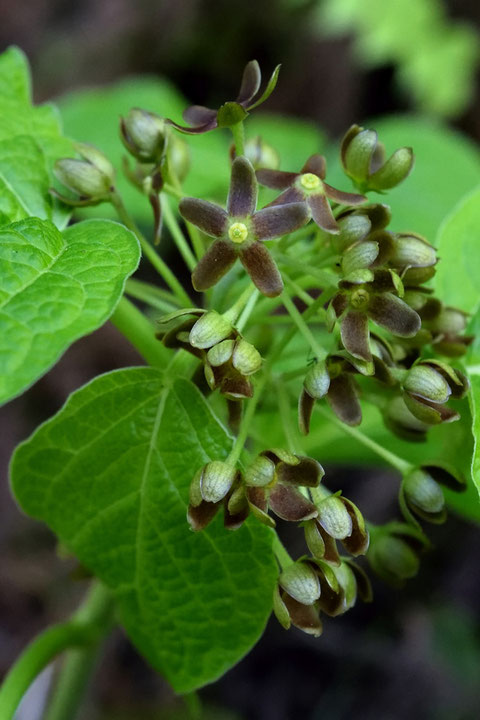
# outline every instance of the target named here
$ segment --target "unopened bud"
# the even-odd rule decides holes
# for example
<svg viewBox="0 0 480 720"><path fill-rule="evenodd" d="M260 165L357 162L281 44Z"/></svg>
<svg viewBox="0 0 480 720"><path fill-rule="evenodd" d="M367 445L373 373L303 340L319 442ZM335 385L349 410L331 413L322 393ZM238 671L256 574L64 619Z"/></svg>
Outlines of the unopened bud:
<svg viewBox="0 0 480 720"><path fill-rule="evenodd" d="M286 567L281 574L279 578L279 584L292 598L305 605L312 605L320 596L320 583L317 575L311 566L302 562L298 561Z"/></svg>
<svg viewBox="0 0 480 720"><path fill-rule="evenodd" d="M206 464L203 469L200 480L200 490L202 498L207 502L216 503L225 497L231 488L235 480L237 473L236 468L222 461L213 461Z"/></svg>
<svg viewBox="0 0 480 720"><path fill-rule="evenodd" d="M373 569L381 576L393 583L399 583L416 575L420 564L418 556L411 546L404 540L399 537L387 534L383 534L376 539L373 550L368 556Z"/></svg>
<svg viewBox="0 0 480 720"><path fill-rule="evenodd" d="M403 489L406 501L411 505L428 514L436 514L441 513L444 508L445 501L442 489L430 474L418 468L408 475L403 482Z"/></svg>
<svg viewBox="0 0 480 720"><path fill-rule="evenodd" d="M183 138L175 134L170 134L168 141L168 159L169 165L180 182L183 182L188 173L190 166L190 153L188 145Z"/></svg>
<svg viewBox="0 0 480 720"><path fill-rule="evenodd" d="M413 168L414 160L413 149L406 146L395 151L389 159L375 172L369 178L368 185L370 189L380 191L389 189L394 187L401 183L409 174Z"/></svg>
<svg viewBox="0 0 480 720"><path fill-rule="evenodd" d="M129 112L126 117L121 119L120 132L121 138L128 151L135 157L142 162L158 163L162 156L165 148L166 136L166 128L165 121L157 115L139 108L132 108Z"/></svg>
<svg viewBox="0 0 480 720"><path fill-rule="evenodd" d="M189 340L191 345L196 348L203 349L209 348L226 339L232 332L233 328L230 322L217 312L212 310L200 317L192 328L190 332Z"/></svg>
<svg viewBox="0 0 480 720"><path fill-rule="evenodd" d="M351 535L352 531L352 519L341 498L333 495L320 502L317 507L318 511L318 522L331 537L335 539L343 539Z"/></svg>
<svg viewBox="0 0 480 720"><path fill-rule="evenodd" d="M275 477L275 466L271 459L259 454L255 459L248 467L245 474L245 483L250 486L259 487L264 487L272 483Z"/></svg>
<svg viewBox="0 0 480 720"><path fill-rule="evenodd" d="M81 200L89 201L93 203L108 199L111 192L114 178L114 168L106 157L97 149L89 145L77 143L75 147L83 159L66 158L57 160L53 171L58 180L70 190L80 196ZM68 198L61 199L68 202Z"/></svg>
<svg viewBox="0 0 480 720"><path fill-rule="evenodd" d="M435 248L431 245L421 236L412 234L396 234L394 238L393 252L390 257L390 261L396 266L402 269L406 267L416 267L420 268L433 266L437 262L437 258Z"/></svg>
<svg viewBox="0 0 480 720"><path fill-rule="evenodd" d="M235 344L233 352L232 361L234 367L242 374L246 376L253 374L259 370L262 364L262 359L260 354L256 348L250 343L241 337Z"/></svg>
<svg viewBox="0 0 480 720"><path fill-rule="evenodd" d="M447 402L451 394L450 386L443 376L433 368L427 365L419 364L412 367L409 371L404 381L403 386L406 391L426 400L435 403L443 403Z"/></svg>
<svg viewBox="0 0 480 720"><path fill-rule="evenodd" d="M214 367L218 367L229 361L231 359L235 343L234 339L227 339L220 342L215 345L208 350L207 357L208 362Z"/></svg>
<svg viewBox="0 0 480 720"><path fill-rule="evenodd" d="M311 397L315 399L321 399L327 394L330 384L330 377L325 362L319 361L312 366L307 373L304 382L304 388Z"/></svg>
<svg viewBox="0 0 480 720"><path fill-rule="evenodd" d="M376 259L379 253L379 246L377 242L371 241L362 241L355 244L346 250L342 259L342 272L347 276L354 271L370 267Z"/></svg>

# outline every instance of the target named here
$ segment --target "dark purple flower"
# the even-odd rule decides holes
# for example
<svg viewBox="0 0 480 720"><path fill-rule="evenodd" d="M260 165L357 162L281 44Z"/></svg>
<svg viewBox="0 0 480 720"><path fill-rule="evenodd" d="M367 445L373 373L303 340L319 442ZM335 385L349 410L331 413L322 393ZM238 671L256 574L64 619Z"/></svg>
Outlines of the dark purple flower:
<svg viewBox="0 0 480 720"><path fill-rule="evenodd" d="M297 202L276 207L268 207L256 212L257 194L257 183L252 163L241 155L235 159L232 165L231 180L226 211L218 205L195 198L185 198L180 201L179 209L182 216L201 230L216 239L209 249L199 262L192 275L193 286L198 291L204 291L216 284L226 273L238 257L246 269L257 288L266 296L275 297L283 291L283 281L275 263L261 241L272 239L297 230L308 221L309 215L305 204Z"/></svg>
<svg viewBox="0 0 480 720"><path fill-rule="evenodd" d="M243 120L251 110L266 101L275 88L278 78L280 64L276 67L263 94L256 101L255 98L259 91L261 80L261 72L257 60L252 60L245 67L239 92L236 100L225 103L217 110L197 105L190 106L183 112L183 117L189 126L182 126L170 120L166 121L181 132L188 134L201 134L219 127L229 127Z"/></svg>
<svg viewBox="0 0 480 720"><path fill-rule="evenodd" d="M275 206L293 203L303 202L307 205L313 219L318 226L327 232L336 234L341 231L332 212L328 199L344 205L351 206L359 205L367 200L366 196L343 192L336 189L324 182L326 175L326 162L323 156L316 154L310 157L302 168L300 172L289 172L267 169L260 169L256 172L259 183L267 187L285 191L269 205Z"/></svg>

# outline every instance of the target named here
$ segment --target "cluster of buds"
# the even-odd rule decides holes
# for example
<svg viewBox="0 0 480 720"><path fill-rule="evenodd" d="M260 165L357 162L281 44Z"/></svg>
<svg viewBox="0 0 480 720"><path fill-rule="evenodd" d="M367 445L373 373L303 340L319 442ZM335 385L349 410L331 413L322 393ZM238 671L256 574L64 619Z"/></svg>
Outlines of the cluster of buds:
<svg viewBox="0 0 480 720"><path fill-rule="evenodd" d="M365 602L370 602L372 598L372 591L369 579L364 570L349 558L342 558L340 562L334 565L324 561L306 557L298 560L285 568L280 575L274 591L273 608L275 615L282 626L287 630L293 625L308 634L318 637L323 631L321 613L331 617L342 615L354 606L358 597Z"/></svg>
<svg viewBox="0 0 480 720"><path fill-rule="evenodd" d="M250 378L262 366L262 359L258 350L237 332L227 315L222 315L214 311L206 311L200 308L190 308L176 311L160 319L161 330L156 336L163 341L165 347L183 349L202 360L206 382L211 391L218 389L228 400L237 401L253 396L253 388Z"/></svg>

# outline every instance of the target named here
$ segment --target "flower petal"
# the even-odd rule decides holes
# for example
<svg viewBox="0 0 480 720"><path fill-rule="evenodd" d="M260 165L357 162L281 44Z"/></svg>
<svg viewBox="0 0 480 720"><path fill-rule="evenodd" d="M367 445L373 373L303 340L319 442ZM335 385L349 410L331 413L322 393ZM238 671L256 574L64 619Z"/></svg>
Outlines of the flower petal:
<svg viewBox="0 0 480 720"><path fill-rule="evenodd" d="M354 426L360 424L362 417L361 407L358 398L354 380L349 375L343 374L335 378L331 379L329 391L327 395L327 399L333 411L341 421L348 425Z"/></svg>
<svg viewBox="0 0 480 720"><path fill-rule="evenodd" d="M293 465L283 462L278 463L276 470L278 481L284 484L290 484L295 486L312 487L317 487L324 475L324 471L319 462L312 458L301 456L297 456L299 460L299 464Z"/></svg>
<svg viewBox="0 0 480 720"><path fill-rule="evenodd" d="M249 61L244 69L239 93L235 101L240 104L245 104L249 103L259 90L261 81L261 73L259 65L256 60Z"/></svg>
<svg viewBox="0 0 480 720"><path fill-rule="evenodd" d="M200 105L192 105L184 110L182 114L183 119L190 125L195 126L200 126L211 123L212 121L216 119L217 111Z"/></svg>
<svg viewBox="0 0 480 720"><path fill-rule="evenodd" d="M283 280L276 265L267 249L260 242L256 242L248 247L240 251L240 258L242 263L246 269L255 285L262 293L268 297L275 297L282 293L283 287Z"/></svg>
<svg viewBox="0 0 480 720"><path fill-rule="evenodd" d="M395 335L403 337L412 337L420 330L421 322L420 316L402 300L396 296L390 293L383 293L378 295L373 295L368 307L368 314L375 323L388 330Z"/></svg>
<svg viewBox="0 0 480 720"><path fill-rule="evenodd" d="M284 205L281 205L265 208L259 211L252 216L253 227L256 238L260 240L265 240L285 235L298 229L307 223L309 218L308 210L303 202L295 202Z"/></svg>
<svg viewBox="0 0 480 720"><path fill-rule="evenodd" d="M181 200L179 204L179 211L183 218L194 225L207 234L214 237L220 237L227 231L228 219L227 213L217 205L201 199L186 197Z"/></svg>
<svg viewBox="0 0 480 720"><path fill-rule="evenodd" d="M372 357L369 345L369 331L368 318L364 313L356 311L349 311L342 320L341 325L341 336L344 347L353 356L367 362L371 361Z"/></svg>
<svg viewBox="0 0 480 720"><path fill-rule="evenodd" d="M277 516L284 520L294 522L298 522L310 519L317 516L318 512L316 506L305 498L305 497L300 491L293 487L284 485L277 483L270 492L269 499L269 506Z"/></svg>
<svg viewBox="0 0 480 720"><path fill-rule="evenodd" d="M189 505L187 513L187 519L193 531L198 531L203 530L213 519L220 507L220 503L214 503L203 501L197 506Z"/></svg>
<svg viewBox="0 0 480 720"><path fill-rule="evenodd" d="M341 204L351 206L356 206L361 204L367 201L367 197L363 195L352 193L344 192L332 187L326 183L323 184L326 195L331 199Z"/></svg>
<svg viewBox="0 0 480 720"><path fill-rule="evenodd" d="M264 209L266 208L293 203L304 202L304 195L298 188L294 186L287 189L275 199L266 205Z"/></svg>
<svg viewBox="0 0 480 720"><path fill-rule="evenodd" d="M304 632L317 637L321 635L323 628L318 611L314 605L307 606L302 604L290 597L287 593L283 592L281 597L285 606L288 611L292 624Z"/></svg>
<svg viewBox="0 0 480 720"><path fill-rule="evenodd" d="M175 129L184 134L188 134L192 135L205 133L217 127L217 123L216 112L214 117L210 121L199 126L191 127L187 126L183 126L175 122L170 119L166 119L166 123L174 127Z"/></svg>
<svg viewBox="0 0 480 720"><path fill-rule="evenodd" d="M315 402L315 399L311 397L307 391L304 388L299 398L298 411L298 423L300 431L304 435L308 435L310 430L310 424Z"/></svg>
<svg viewBox="0 0 480 720"><path fill-rule="evenodd" d="M290 187L295 181L298 176L298 173L288 172L270 169L260 169L256 171L256 176L259 183L264 186L274 189L278 189L282 190Z"/></svg>
<svg viewBox="0 0 480 720"><path fill-rule="evenodd" d="M326 175L326 162L325 157L319 154L315 154L310 156L302 168L301 173L311 173L316 175L323 180Z"/></svg>
<svg viewBox="0 0 480 720"><path fill-rule="evenodd" d="M334 217L330 206L326 196L321 194L316 194L311 196L306 200L312 214L312 218L317 225L328 233L337 234L341 231Z"/></svg>
<svg viewBox="0 0 480 720"><path fill-rule="evenodd" d="M222 240L218 240L208 249L206 253L201 259L192 273L192 284L196 291L203 291L208 289L214 285L223 277L233 264L237 255L232 245Z"/></svg>
<svg viewBox="0 0 480 720"><path fill-rule="evenodd" d="M257 201L257 182L254 169L250 161L245 156L240 156L235 158L232 165L231 178L227 204L227 211L230 216L244 218L254 213Z"/></svg>

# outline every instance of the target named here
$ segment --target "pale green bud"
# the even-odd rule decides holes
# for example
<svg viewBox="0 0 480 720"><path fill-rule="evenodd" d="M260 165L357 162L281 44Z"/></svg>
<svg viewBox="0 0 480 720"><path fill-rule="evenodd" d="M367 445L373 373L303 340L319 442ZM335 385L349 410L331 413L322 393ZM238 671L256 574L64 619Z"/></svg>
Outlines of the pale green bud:
<svg viewBox="0 0 480 720"><path fill-rule="evenodd" d="M279 578L279 584L292 598L305 605L312 605L320 596L320 584L318 576L311 566L301 562L295 562L285 568Z"/></svg>
<svg viewBox="0 0 480 720"><path fill-rule="evenodd" d="M191 329L189 337L189 342L193 347L201 349L207 349L226 339L232 332L233 328L230 322L217 312L212 310L200 317Z"/></svg>
<svg viewBox="0 0 480 720"><path fill-rule="evenodd" d="M256 348L250 343L241 337L235 344L232 359L233 366L242 374L246 376L253 374L259 370L262 364L262 359L260 354Z"/></svg>
<svg viewBox="0 0 480 720"><path fill-rule="evenodd" d="M236 468L222 461L211 461L205 465L202 471L200 481L200 488L202 499L208 502L217 503L225 497L231 488L235 480L237 473Z"/></svg>

